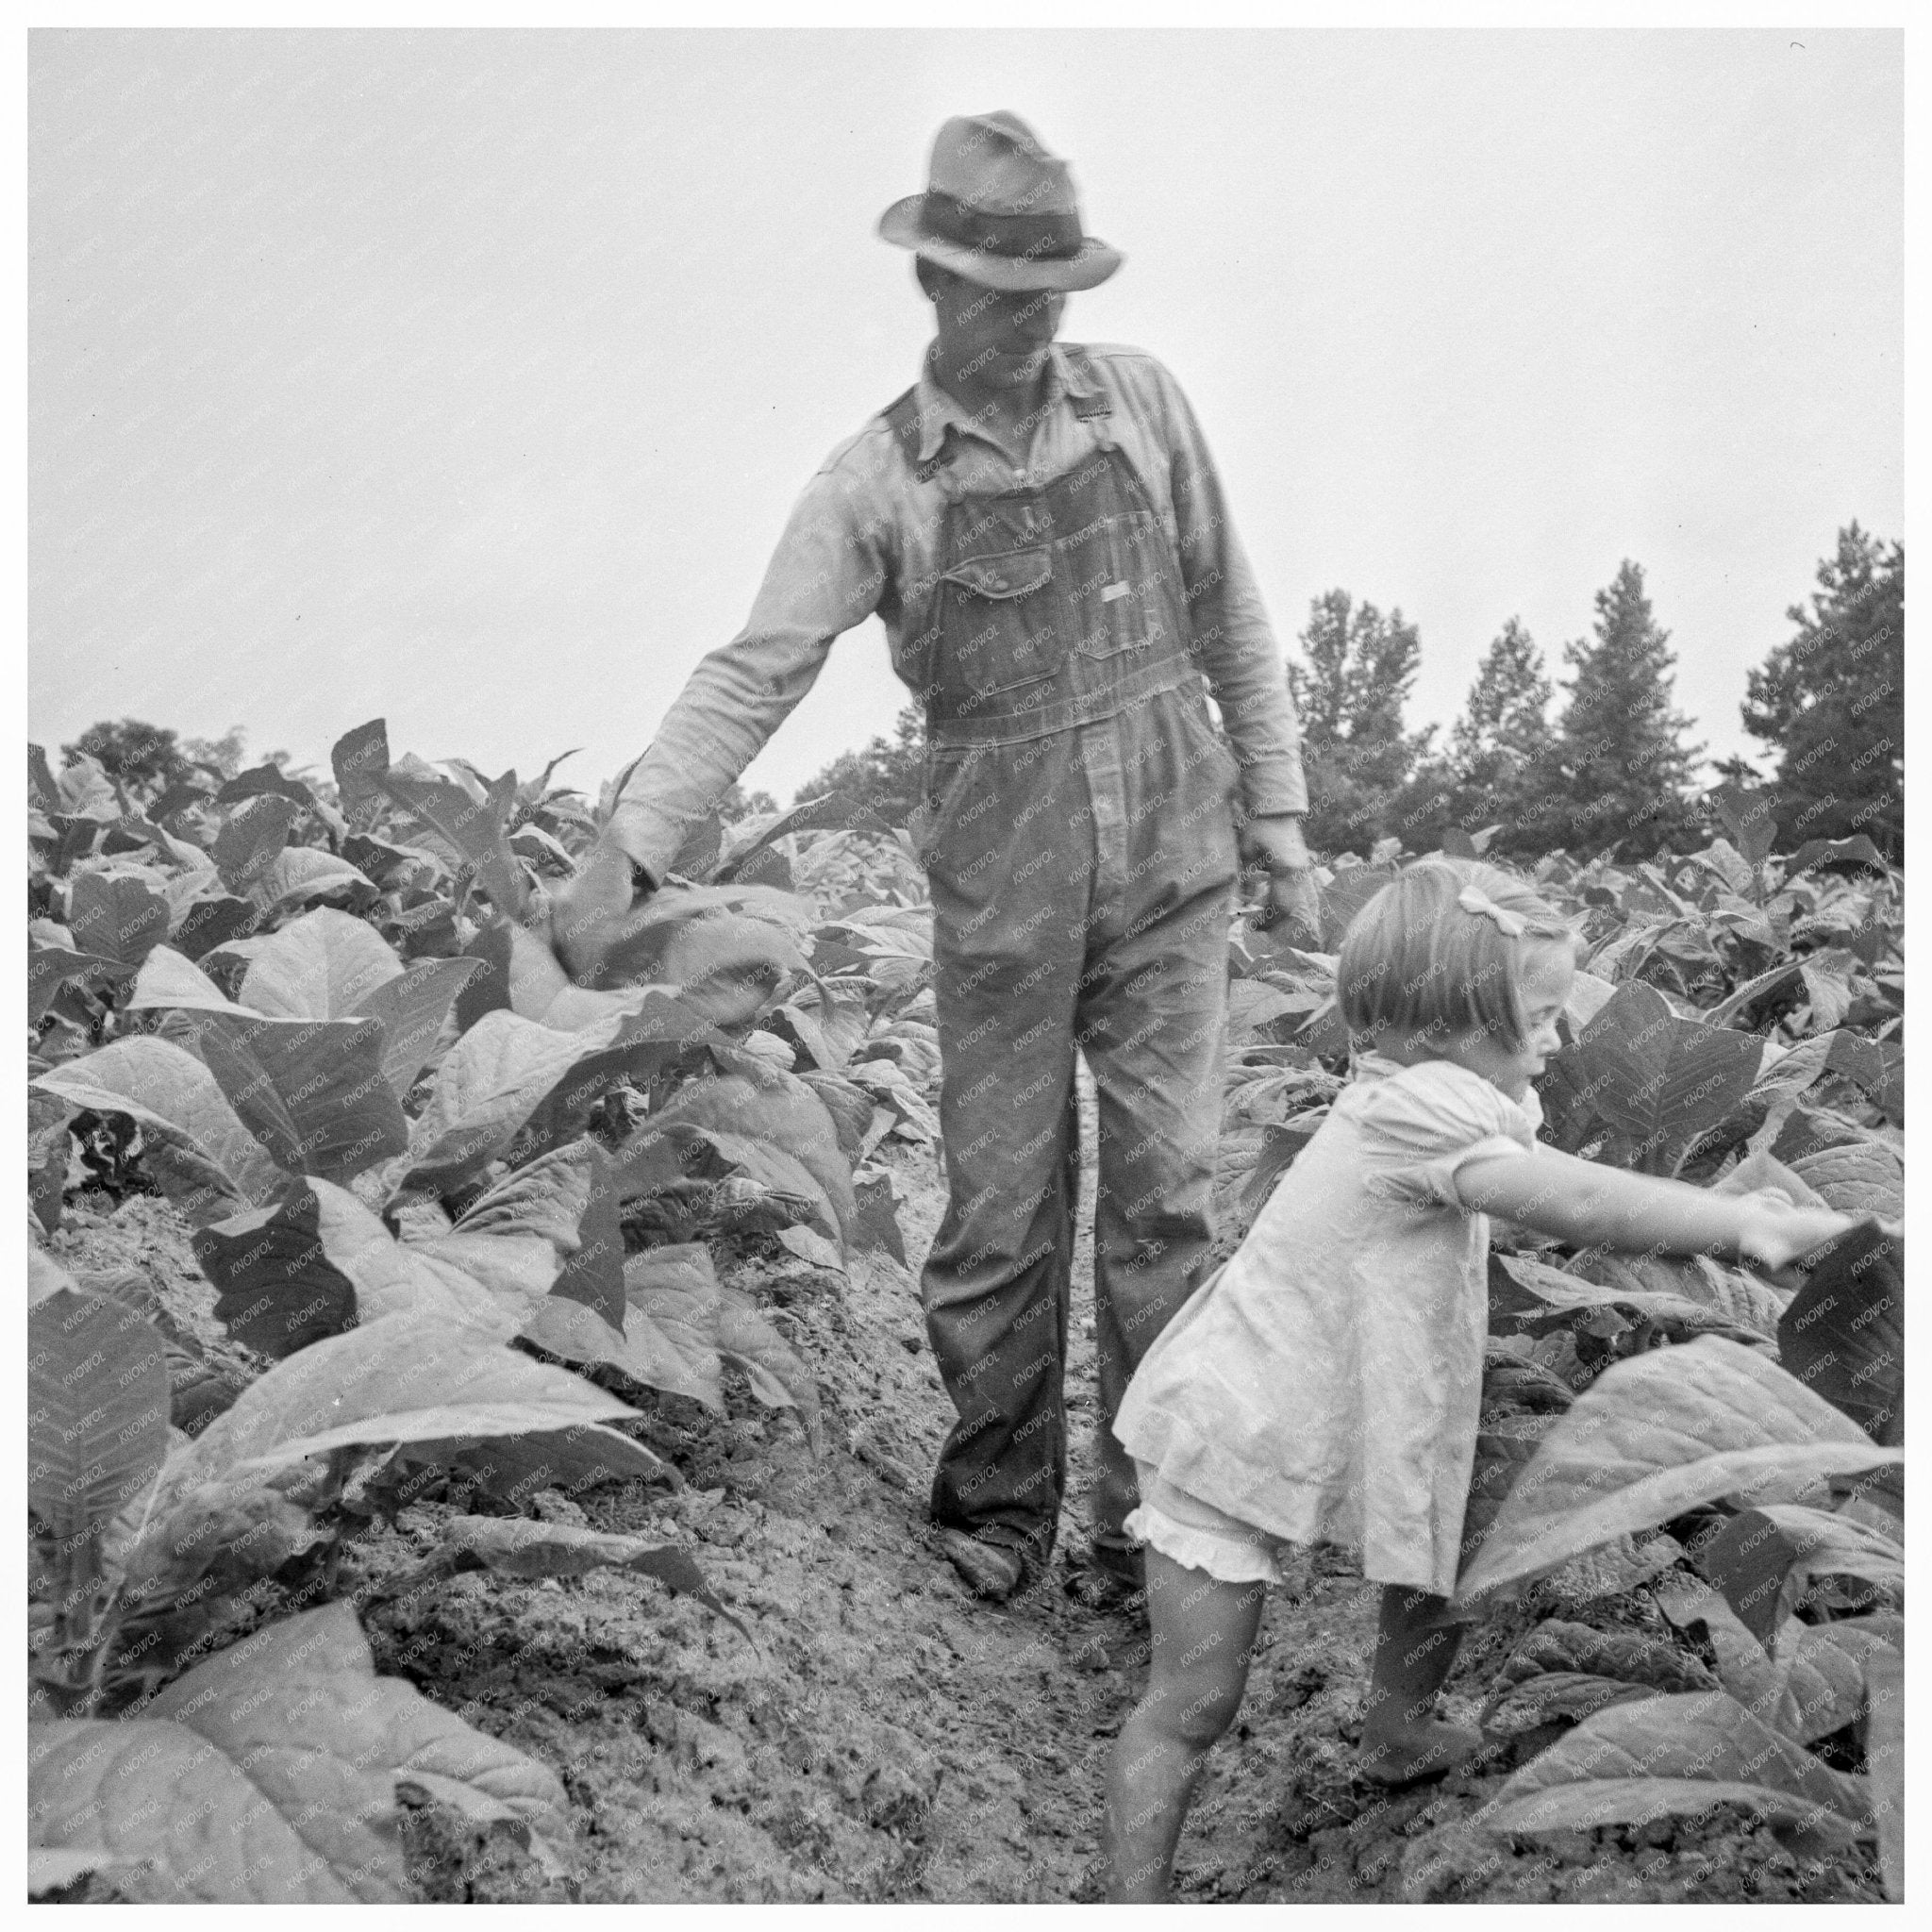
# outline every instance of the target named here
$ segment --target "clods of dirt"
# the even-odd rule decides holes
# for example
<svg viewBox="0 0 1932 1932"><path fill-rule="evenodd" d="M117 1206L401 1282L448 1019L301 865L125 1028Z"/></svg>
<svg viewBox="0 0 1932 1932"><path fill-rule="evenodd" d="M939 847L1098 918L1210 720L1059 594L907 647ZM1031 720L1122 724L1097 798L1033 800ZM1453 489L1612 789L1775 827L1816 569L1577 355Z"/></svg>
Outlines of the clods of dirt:
<svg viewBox="0 0 1932 1932"><path fill-rule="evenodd" d="M1006 1607L979 1604L924 1542L926 1485L952 1414L924 1340L914 1273L874 1254L841 1276L797 1261L734 1271L819 1375L826 1441L815 1461L796 1423L733 1389L728 1420L666 1397L643 1432L683 1473L682 1490L628 1482L536 1503L568 1520L684 1542L750 1636L644 1576L608 1571L565 1583L461 1574L406 1602L371 1597L364 1617L378 1667L535 1755L559 1774L573 1805L580 1858L574 1874L546 1873L521 1846L429 1807L408 1814L405 1838L418 1895L426 1901L1068 1901L1098 1897L1097 1838L1107 1756L1145 1675L1145 1627L1073 1603L1058 1561L1039 1588ZM1392 1902L1876 1901L1877 1872L1857 1859L1805 1860L1747 1816L1718 1807L1702 1818L1510 1840L1484 1834L1471 1822L1508 1774L1502 1763L1393 1793L1359 1777L1353 1763L1377 1600L1343 1552L1312 1552L1267 1606L1241 1722L1208 1759L1179 1853L1178 1895L1190 1902ZM205 1347L225 1345L197 1297L192 1258L163 1204L130 1200L111 1216L75 1217L59 1246L85 1263L146 1267ZM1448 1715L1469 1723L1529 1618L1507 1611L1468 1634L1446 1693ZM1093 1421L1091 1342L1075 1319L1069 1390L1078 1391L1067 1537L1082 1538ZM929 1153L901 1155L907 1248L915 1269L939 1221L943 1191ZM427 1522L413 1509L355 1549L356 1579L375 1586L427 1546ZM1660 1623L1640 1594L1566 1607L1581 1624L1650 1636ZM1085 1241L1076 1256L1076 1316L1091 1275Z"/></svg>

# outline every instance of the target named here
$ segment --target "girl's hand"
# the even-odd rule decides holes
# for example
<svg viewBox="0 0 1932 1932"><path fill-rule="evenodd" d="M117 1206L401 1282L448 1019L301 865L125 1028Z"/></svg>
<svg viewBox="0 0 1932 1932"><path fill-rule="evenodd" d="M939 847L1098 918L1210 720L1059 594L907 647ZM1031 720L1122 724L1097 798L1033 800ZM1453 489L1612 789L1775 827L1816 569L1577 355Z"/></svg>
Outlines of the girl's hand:
<svg viewBox="0 0 1932 1932"><path fill-rule="evenodd" d="M1828 1209L1797 1208L1781 1196L1763 1190L1745 1198L1739 1241L1740 1257L1756 1262L1774 1277L1809 1250L1851 1228L1856 1218Z"/></svg>

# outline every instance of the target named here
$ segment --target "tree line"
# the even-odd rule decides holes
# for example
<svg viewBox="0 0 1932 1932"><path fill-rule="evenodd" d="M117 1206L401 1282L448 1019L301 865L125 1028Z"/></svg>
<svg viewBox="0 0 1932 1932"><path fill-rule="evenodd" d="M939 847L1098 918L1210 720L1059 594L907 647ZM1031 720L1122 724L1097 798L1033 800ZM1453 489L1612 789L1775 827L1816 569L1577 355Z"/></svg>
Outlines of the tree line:
<svg viewBox="0 0 1932 1932"><path fill-rule="evenodd" d="M1422 660L1418 625L1339 588L1315 598L1287 672L1301 721L1310 805L1306 834L1318 854L1362 853L1391 835L1410 851L1437 850L1446 832L1492 830L1487 852L1529 860L1555 850L1637 858L1700 847L1710 836L1691 723L1674 708L1674 650L1653 610L1641 565L1627 558L1596 596L1593 633L1561 647L1569 679L1559 692L1530 633L1510 616L1489 646L1460 714L1440 744L1437 725L1407 732L1403 713ZM1749 673L1741 723L1765 747L1769 772L1740 757L1712 762L1717 776L1770 792L1782 845L1865 832L1891 862L1903 863L1903 543L1878 541L1855 522L1839 532L1835 553L1820 563L1811 602L1788 608L1794 631ZM918 708L907 706L891 735L840 756L799 791L799 802L837 789L854 794L901 824L921 797L924 735Z"/></svg>
<svg viewBox="0 0 1932 1932"><path fill-rule="evenodd" d="M1306 833L1317 854L1362 853L1392 835L1409 851L1437 850L1446 833L1492 831L1486 851L1523 861L1557 850L1638 858L1703 845L1709 834L1697 769L1706 761L1672 699L1676 657L1652 608L1641 565L1627 559L1596 596L1593 633L1561 647L1569 680L1558 694L1536 641L1514 616L1507 620L1486 652L1462 710L1441 744L1435 724L1409 733L1403 713L1422 659L1417 625L1337 588L1314 599L1287 674L1301 719L1310 806ZM1835 553L1819 563L1811 601L1788 608L1794 631L1749 673L1741 722L1774 764L1766 773L1740 757L1713 762L1716 775L1770 792L1781 846L1866 833L1890 862L1903 863L1904 545L1880 541L1853 523L1839 532ZM193 770L232 778L244 755L240 726L217 740L179 740L174 731L129 719L97 724L62 750L68 762L86 751L122 780L173 782ZM924 723L916 706L907 706L888 736L841 755L800 789L794 803L841 790L903 825L923 794ZM732 787L725 816L776 808L770 794Z"/></svg>

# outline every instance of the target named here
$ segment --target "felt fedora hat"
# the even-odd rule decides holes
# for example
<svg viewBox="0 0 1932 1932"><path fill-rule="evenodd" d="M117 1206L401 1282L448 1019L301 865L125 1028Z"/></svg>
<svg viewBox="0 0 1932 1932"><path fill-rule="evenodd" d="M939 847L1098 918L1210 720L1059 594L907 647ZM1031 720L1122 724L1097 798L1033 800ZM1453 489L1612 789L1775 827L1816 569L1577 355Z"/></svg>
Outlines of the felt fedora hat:
<svg viewBox="0 0 1932 1932"><path fill-rule="evenodd" d="M887 242L934 260L976 283L1003 291L1091 289L1110 276L1124 259L1120 252L1083 233L1070 172L1065 161L1050 154L1017 114L998 110L985 114L956 117L944 123L934 142L926 192L896 201L879 220L879 233Z"/></svg>

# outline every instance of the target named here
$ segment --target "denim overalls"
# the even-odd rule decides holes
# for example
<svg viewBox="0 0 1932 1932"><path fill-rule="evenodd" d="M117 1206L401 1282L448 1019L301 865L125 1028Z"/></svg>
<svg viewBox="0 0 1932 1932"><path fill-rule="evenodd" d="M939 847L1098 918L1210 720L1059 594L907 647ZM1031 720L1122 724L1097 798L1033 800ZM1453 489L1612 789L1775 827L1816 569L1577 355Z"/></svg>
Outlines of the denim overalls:
<svg viewBox="0 0 1932 1932"><path fill-rule="evenodd" d="M1221 1099L1227 937L1238 869L1231 809L1238 767L1209 717L1174 547L1130 462L1107 433L1111 407L1089 359L1068 354L1098 393L1074 401L1098 442L1072 470L1038 487L968 495L948 475L950 442L924 465L911 392L886 414L921 482L937 477L947 498L938 576L908 592L925 601L896 666L926 704L926 798L916 829L934 901L937 1016L943 1062L941 1116L950 1201L922 1278L929 1339L959 1418L942 1450L930 1505L935 1520L1021 1547L1035 1572L1050 1558L1066 1475L1067 1436L1062 1398L1078 1155L1073 1084L1076 1046L1093 1070L1101 1104L1094 1272L1102 1420L1095 1539L1124 1544L1120 1523L1137 1502L1132 1464L1108 1429L1133 1367L1205 1272Z"/></svg>

